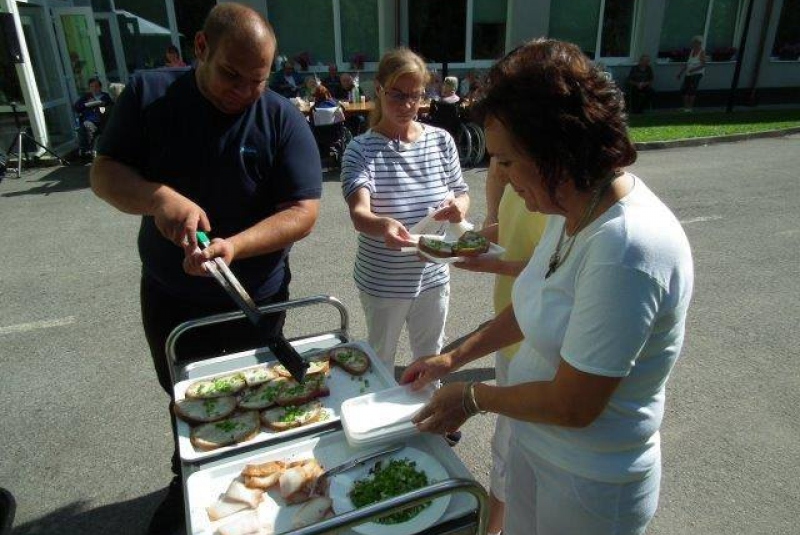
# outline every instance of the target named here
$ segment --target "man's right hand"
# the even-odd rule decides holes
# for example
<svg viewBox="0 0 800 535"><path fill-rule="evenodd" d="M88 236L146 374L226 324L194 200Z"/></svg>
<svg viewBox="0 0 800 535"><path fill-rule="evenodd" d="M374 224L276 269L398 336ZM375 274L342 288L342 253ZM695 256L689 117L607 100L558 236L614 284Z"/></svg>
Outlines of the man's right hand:
<svg viewBox="0 0 800 535"><path fill-rule="evenodd" d="M204 210L195 203L172 189L165 187L156 194L153 215L157 227L164 237L179 247L193 249L197 246L196 231L201 230L207 232L211 230L210 222Z"/></svg>

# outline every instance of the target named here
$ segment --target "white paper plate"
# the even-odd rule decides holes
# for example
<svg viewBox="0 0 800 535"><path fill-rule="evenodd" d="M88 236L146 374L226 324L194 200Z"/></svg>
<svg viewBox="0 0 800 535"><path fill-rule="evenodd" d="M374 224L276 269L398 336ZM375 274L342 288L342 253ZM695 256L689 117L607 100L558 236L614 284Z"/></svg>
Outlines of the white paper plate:
<svg viewBox="0 0 800 535"><path fill-rule="evenodd" d="M329 495L333 502L333 509L337 515L353 510L354 506L348 494L357 480L363 479L369 476L369 470L378 462L387 462L392 459L408 459L416 462L416 469L425 472L428 478L428 484L446 480L449 476L444 466L432 456L415 448L407 447L395 453L333 477L330 483ZM452 496L446 495L436 499L427 507L414 517L405 522L396 524L382 524L375 522L368 522L352 527L353 530L364 535L413 535L435 524L445 512Z"/></svg>
<svg viewBox="0 0 800 535"><path fill-rule="evenodd" d="M436 388L432 383L420 390L412 392L408 386L400 386L352 398L343 402L341 408L341 419L348 441L355 445L362 445L369 442L378 441L383 438L392 439L405 434L413 433L416 429L411 420L431 398Z"/></svg>
<svg viewBox="0 0 800 535"><path fill-rule="evenodd" d="M419 250L418 253L433 263L446 264L450 264L466 260L467 257L457 256L459 257L437 257L430 255L424 251ZM498 258L505 252L504 248L494 243L490 243L489 248L486 252L474 258Z"/></svg>

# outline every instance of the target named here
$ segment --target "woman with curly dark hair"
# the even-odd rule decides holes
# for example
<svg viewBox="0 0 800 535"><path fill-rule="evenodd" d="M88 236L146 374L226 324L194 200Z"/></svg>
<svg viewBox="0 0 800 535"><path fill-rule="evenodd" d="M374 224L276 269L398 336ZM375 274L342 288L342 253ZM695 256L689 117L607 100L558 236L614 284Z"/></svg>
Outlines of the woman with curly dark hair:
<svg viewBox="0 0 800 535"><path fill-rule="evenodd" d="M665 384L681 349L693 283L693 265L689 243L675 216L638 178L624 169L637 158L628 136L623 98L617 87L599 72L575 45L553 40L534 40L514 50L491 69L483 98L474 109L483 122L490 154L529 210L549 214L547 226L531 260L513 285L512 305L450 352L419 359L406 370L401 380L418 388L478 358L517 341L522 342L509 370L509 386L456 382L443 386L414 420L420 430L438 433L451 432L476 413L490 411L513 419L505 493L507 498L504 534L643 534L657 507L661 472L659 430L664 410Z"/></svg>

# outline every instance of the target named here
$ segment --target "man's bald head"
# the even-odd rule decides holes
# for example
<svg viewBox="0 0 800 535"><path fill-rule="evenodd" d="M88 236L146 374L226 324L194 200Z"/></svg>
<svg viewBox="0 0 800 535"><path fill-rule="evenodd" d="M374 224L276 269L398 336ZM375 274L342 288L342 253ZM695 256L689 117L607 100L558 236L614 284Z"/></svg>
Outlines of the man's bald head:
<svg viewBox="0 0 800 535"><path fill-rule="evenodd" d="M258 47L267 46L274 50L276 43L275 35L271 26L262 15L246 5L232 3L217 4L209 13L206 19L202 30L211 53L216 49L222 40L229 40L239 46L250 47Z"/></svg>

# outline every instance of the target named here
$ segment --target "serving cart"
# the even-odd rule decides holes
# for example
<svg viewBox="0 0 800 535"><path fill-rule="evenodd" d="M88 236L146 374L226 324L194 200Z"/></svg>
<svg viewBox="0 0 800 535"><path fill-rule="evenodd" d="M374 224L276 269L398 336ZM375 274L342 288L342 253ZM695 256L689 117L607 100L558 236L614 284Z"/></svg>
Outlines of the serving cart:
<svg viewBox="0 0 800 535"><path fill-rule="evenodd" d="M367 344L351 340L348 333L348 313L343 304L334 297L321 295L258 307L262 313L286 312L288 316L303 308L318 307L324 315L338 313L338 327L289 339L293 347L304 357L319 353L342 344L356 345L371 356L372 366L367 376L355 380L334 368L329 379L331 394L321 400L329 415L324 421L282 432L261 431L255 439L209 451L196 450L189 439L190 426L178 419L178 437L181 459L188 535L216 535L218 526L208 519L205 508L219 496L247 463L315 457L324 467L333 466L366 451L351 446L346 439L340 419L342 401L364 393L380 391L397 385L392 372L385 367ZM358 509L343 512L306 527L295 529L288 518L290 506L275 510L275 533L306 535L326 533L400 535L415 533L450 535L485 534L488 515L487 494L442 437L421 433L403 439L406 448L433 459L445 476L420 489ZM200 360L179 359L176 350L178 340L190 330L222 324L244 318L243 312L231 312L193 320L179 325L168 337L166 350L175 399L182 400L188 384L199 379L221 375L276 361L274 354L266 347ZM431 504L427 523L410 522L388 526L369 522L385 515L426 503Z"/></svg>

